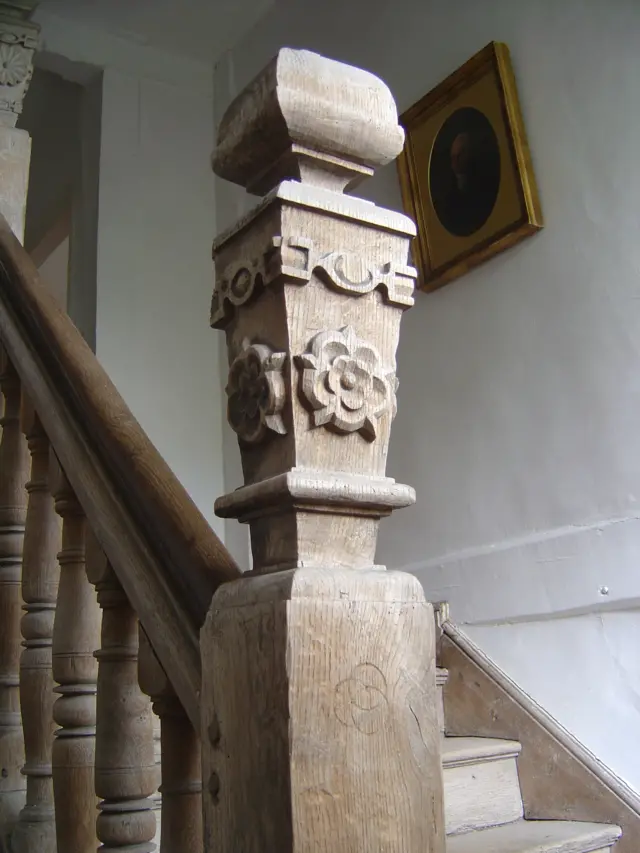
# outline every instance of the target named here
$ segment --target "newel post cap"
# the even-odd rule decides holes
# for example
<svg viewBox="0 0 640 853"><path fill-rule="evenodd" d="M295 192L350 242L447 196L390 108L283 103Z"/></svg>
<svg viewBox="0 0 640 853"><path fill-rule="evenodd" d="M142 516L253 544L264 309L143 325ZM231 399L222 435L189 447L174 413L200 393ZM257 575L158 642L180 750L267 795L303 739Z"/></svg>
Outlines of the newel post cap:
<svg viewBox="0 0 640 853"><path fill-rule="evenodd" d="M375 167L388 163L401 152L404 141L404 130L399 126L396 105L388 87L373 74L305 50L282 48L277 55L243 92L231 103L220 124L216 150L213 157L213 169L219 177L240 185L257 194L265 194L283 180L292 178L338 191L372 174Z"/></svg>

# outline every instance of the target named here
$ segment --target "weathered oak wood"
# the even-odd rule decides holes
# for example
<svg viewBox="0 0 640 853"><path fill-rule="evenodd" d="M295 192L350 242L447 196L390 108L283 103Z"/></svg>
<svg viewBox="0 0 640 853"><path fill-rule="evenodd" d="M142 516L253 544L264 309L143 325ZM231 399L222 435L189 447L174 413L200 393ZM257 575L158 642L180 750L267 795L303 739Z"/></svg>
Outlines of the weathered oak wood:
<svg viewBox="0 0 640 853"><path fill-rule="evenodd" d="M246 850L333 853L444 851L444 822L435 672L434 620L417 579L400 573L300 570L226 584L217 594L203 633L203 660L207 662L203 684L203 732L208 732L203 764L207 853Z"/></svg>
<svg viewBox="0 0 640 853"><path fill-rule="evenodd" d="M416 271L408 265L409 244L416 227L407 217L337 191L343 185L331 183L336 170L343 176L351 165L385 163L401 150L403 136L389 89L373 75L304 51L283 49L254 84L239 95L222 120L214 163L220 175L247 182L252 173L269 177L270 194L238 223L216 239L213 251L216 275L211 314L212 327L225 330L229 358L228 419L239 439L245 486L216 500L216 513L250 524L254 570L271 571L310 567L372 568L380 518L415 501L415 491L385 475L391 425L396 412L396 352L402 313L412 305ZM276 185L284 163L301 165L302 182L286 180ZM327 123L318 89L325 80L335 100ZM305 149L300 149L300 127L305 127ZM255 127L263 128L261 145L255 136Z"/></svg>
<svg viewBox="0 0 640 853"><path fill-rule="evenodd" d="M221 124L213 167L218 174L268 196L214 243L216 282L212 301L211 326L225 330L229 357L228 419L239 440L245 485L215 502L217 514L250 524L254 574L218 588L201 637L203 663L202 740L206 853L231 853L235 850L326 853L444 853L445 839L433 614L415 577L384 571L373 563L379 520L416 499L413 490L386 476L387 447L396 407L396 351L402 312L412 305L416 271L406 264L414 224L404 216L342 193L342 189L396 156L404 136L389 89L374 76L304 51L284 49L230 107Z"/></svg>
<svg viewBox="0 0 640 853"><path fill-rule="evenodd" d="M85 563L85 542L86 520L76 497L56 459L51 457L51 486L55 499L55 509L63 520L62 545L59 555L60 579L53 638L53 673L59 696L53 707L54 720L59 725L53 747L53 773L58 851L69 853L94 853L97 843L96 828L96 797L94 791L97 662L93 654L99 646L100 630L100 613L94 588L88 581Z"/></svg>
<svg viewBox="0 0 640 853"><path fill-rule="evenodd" d="M161 719L162 780L160 790L162 798L160 853L201 853L203 846L201 764L200 741L156 657L143 630L140 635L139 678L141 689L152 698L154 711Z"/></svg>
<svg viewBox="0 0 640 853"><path fill-rule="evenodd" d="M95 653L99 663L98 675L95 789L100 799L97 832L103 853L114 851L137 853L150 853L156 848L152 841L155 835L156 825L152 795L158 787L157 769L155 764L153 722L150 700L142 693L138 681L138 620L115 573L106 558L100 558L92 543L87 567L89 579L96 586L99 604L103 611L100 649Z"/></svg>
<svg viewBox="0 0 640 853"><path fill-rule="evenodd" d="M27 798L12 840L12 849L18 853L56 853L56 839L52 771L54 681L52 671L52 640L59 576L58 551L60 547L60 519L56 514L49 484L49 441L36 414L27 400L22 400L22 425L31 455L31 475L27 484L28 500L23 558L22 591L25 612L21 625L25 646L20 662L20 696L26 760L23 772L27 779Z"/></svg>
<svg viewBox="0 0 640 853"><path fill-rule="evenodd" d="M9 834L25 801L26 782L20 772L25 760L19 701L20 626L22 598L20 589L24 530L26 518L26 493L24 488L29 473L29 456L26 442L20 428L20 381L4 349L0 345L0 389L4 398L4 407L0 445L0 838Z"/></svg>
<svg viewBox="0 0 640 853"><path fill-rule="evenodd" d="M0 335L19 367L22 380L91 525L115 570L193 724L199 725L200 662L198 632L215 589L223 581L239 575L234 562L143 431L74 326L39 282L37 272L4 222L0 221ZM137 566L136 574L129 570L131 563Z"/></svg>
<svg viewBox="0 0 640 853"><path fill-rule="evenodd" d="M283 48L260 74L260 86L251 85L230 105L221 122L214 160L214 171L221 177L245 187L251 192L263 194L282 181L289 178L339 191L373 174L373 168L394 160L402 148L404 133L398 124L396 106L390 91L369 72L326 59L317 54Z"/></svg>

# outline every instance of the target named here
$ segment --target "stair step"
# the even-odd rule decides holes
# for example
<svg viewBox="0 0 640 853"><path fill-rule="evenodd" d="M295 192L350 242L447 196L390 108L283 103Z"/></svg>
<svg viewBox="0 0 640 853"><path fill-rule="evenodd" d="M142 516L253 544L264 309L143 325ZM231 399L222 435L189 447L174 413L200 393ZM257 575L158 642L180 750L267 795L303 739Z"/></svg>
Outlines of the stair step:
<svg viewBox="0 0 640 853"><path fill-rule="evenodd" d="M507 758L517 758L521 751L521 744L515 741L478 737L445 737L442 741L442 757L443 767L460 766L465 764L496 760Z"/></svg>
<svg viewBox="0 0 640 853"><path fill-rule="evenodd" d="M529 821L521 820L511 824L447 838L446 853L608 853L612 846L621 835L621 830L617 826L589 823L562 821Z"/></svg>
<svg viewBox="0 0 640 853"><path fill-rule="evenodd" d="M470 832L516 821L524 816L516 760L522 747L516 741L468 737L445 737L442 741L442 759L444 774L445 822L447 835Z"/></svg>

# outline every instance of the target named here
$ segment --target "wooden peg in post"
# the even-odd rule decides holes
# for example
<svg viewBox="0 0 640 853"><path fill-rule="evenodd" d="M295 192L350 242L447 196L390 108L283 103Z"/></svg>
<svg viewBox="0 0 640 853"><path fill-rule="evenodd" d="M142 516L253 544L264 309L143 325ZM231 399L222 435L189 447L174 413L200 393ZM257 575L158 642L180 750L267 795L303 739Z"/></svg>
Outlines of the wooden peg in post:
<svg viewBox="0 0 640 853"><path fill-rule="evenodd" d="M225 331L229 356L228 419L239 439L245 485L216 501L217 514L249 523L255 572L222 587L216 592L202 636L203 686L203 772L206 851L228 853L236 849L292 851L443 853L445 845L433 612L416 578L374 565L379 519L415 500L414 490L386 476L387 447L396 406L396 352L402 313L412 305L416 271L406 264L414 225L406 216L341 193L399 154L404 138L390 90L375 76L305 51L284 49L229 108L220 126L214 169L219 176L268 196L214 243L216 281L212 304L211 325Z"/></svg>

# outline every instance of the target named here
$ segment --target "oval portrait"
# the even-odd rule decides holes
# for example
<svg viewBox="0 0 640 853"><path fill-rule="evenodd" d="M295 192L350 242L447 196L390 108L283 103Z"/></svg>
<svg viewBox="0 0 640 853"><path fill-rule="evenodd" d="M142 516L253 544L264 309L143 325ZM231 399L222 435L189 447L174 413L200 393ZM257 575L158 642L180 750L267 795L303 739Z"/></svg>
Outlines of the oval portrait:
<svg viewBox="0 0 640 853"><path fill-rule="evenodd" d="M433 207L443 227L453 235L461 237L469 236L482 227L489 217L495 205L500 184L500 152L496 134L488 118L480 110L470 107L463 107L451 114L442 125L434 141L429 164L429 186Z"/></svg>

